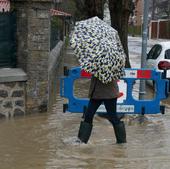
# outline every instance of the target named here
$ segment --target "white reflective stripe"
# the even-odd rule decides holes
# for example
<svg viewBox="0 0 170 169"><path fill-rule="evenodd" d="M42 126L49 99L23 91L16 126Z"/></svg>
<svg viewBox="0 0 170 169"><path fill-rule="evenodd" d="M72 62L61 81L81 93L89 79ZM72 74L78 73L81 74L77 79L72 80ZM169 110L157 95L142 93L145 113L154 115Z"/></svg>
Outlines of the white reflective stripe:
<svg viewBox="0 0 170 169"><path fill-rule="evenodd" d="M117 112L121 112L119 113L123 112L122 113L130 112L134 112L134 105L117 105Z"/></svg>
<svg viewBox="0 0 170 169"><path fill-rule="evenodd" d="M137 70L125 70L125 76L123 77L128 78L137 78Z"/></svg>
<svg viewBox="0 0 170 169"><path fill-rule="evenodd" d="M125 113L130 112L134 112L134 105L117 105L117 112L119 112L122 113L120 112ZM98 108L97 112L106 112L105 106L103 105L102 105Z"/></svg>
<svg viewBox="0 0 170 169"><path fill-rule="evenodd" d="M126 100L127 94L127 84L124 80L120 80L119 82L118 80L119 92L124 94L122 95L124 96L119 97L117 101L119 103L123 103L124 100Z"/></svg>

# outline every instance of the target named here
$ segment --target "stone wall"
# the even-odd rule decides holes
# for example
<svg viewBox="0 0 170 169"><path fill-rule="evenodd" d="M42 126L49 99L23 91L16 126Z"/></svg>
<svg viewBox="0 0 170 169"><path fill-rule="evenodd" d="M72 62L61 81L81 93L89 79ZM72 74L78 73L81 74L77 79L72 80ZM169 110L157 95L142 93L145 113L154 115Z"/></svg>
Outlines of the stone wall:
<svg viewBox="0 0 170 169"><path fill-rule="evenodd" d="M23 82L8 82L4 83L0 83L0 108L1 112L0 113L0 117L4 117L2 116L8 117L20 115L24 115L25 113L25 83Z"/></svg>
<svg viewBox="0 0 170 169"><path fill-rule="evenodd" d="M25 104L26 112L27 114L32 113L44 112L48 111L52 99L55 94L56 90L55 91L56 85L56 76L59 60L62 56L63 47L64 45L64 41L60 41L52 51L50 51L50 42L51 20L50 9L53 8L55 0L11 0L11 8L16 11L17 19L17 67L23 69L26 73L28 78L25 84L25 95L26 99Z"/></svg>
<svg viewBox="0 0 170 169"><path fill-rule="evenodd" d="M17 38L18 44L17 55L18 63L17 67L22 68L26 72L28 76L28 80L26 84L26 94L27 98L26 105L26 113L45 112L47 111L48 104L49 88L48 90L49 85L48 83L49 79L48 74L48 65L50 54L50 9L52 8L53 2L52 0L12 0L11 3L11 7L15 9L17 13Z"/></svg>
<svg viewBox="0 0 170 169"><path fill-rule="evenodd" d="M20 69L1 69L0 76L0 117L12 117L25 114L25 110L26 94L25 96L26 90L25 91L26 86L26 81L27 77L25 73Z"/></svg>

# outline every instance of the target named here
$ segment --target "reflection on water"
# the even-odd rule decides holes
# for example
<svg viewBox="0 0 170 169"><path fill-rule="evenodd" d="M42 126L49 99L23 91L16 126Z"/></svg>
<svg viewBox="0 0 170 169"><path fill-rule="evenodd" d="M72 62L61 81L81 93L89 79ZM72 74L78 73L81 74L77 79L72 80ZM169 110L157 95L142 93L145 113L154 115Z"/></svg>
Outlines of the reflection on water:
<svg viewBox="0 0 170 169"><path fill-rule="evenodd" d="M126 125L127 135L127 143L123 145L119 145L115 144L115 136L112 127L108 121L100 117L95 116L92 135L88 144L79 144L75 142L82 114L62 113L62 105L65 99L59 97L59 77L57 83L57 95L56 102L53 106L51 112L44 114L31 115L23 117L20 117L8 120L1 120L0 125L0 168L5 169L104 169L102 168L111 169L169 169L170 163L170 148L169 144L170 140L170 108L167 107L165 115L154 115L146 116L144 120L140 121L140 116L127 116L124 120ZM87 95L87 91L88 81L84 82L76 83L75 92L79 95ZM70 66L77 64L76 59L67 54L68 58L64 58L64 63L66 63ZM134 95L138 93L137 87L134 87ZM60 68L61 70L63 65L62 63ZM78 87L82 85L84 87ZM168 99L166 103L168 105Z"/></svg>

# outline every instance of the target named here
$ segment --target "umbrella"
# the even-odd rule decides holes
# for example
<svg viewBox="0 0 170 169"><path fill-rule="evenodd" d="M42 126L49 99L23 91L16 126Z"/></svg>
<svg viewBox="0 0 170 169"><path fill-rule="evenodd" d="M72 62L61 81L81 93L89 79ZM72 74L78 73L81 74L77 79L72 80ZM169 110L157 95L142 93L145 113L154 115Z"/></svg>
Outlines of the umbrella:
<svg viewBox="0 0 170 169"><path fill-rule="evenodd" d="M97 17L94 17L89 19L77 22L76 23L73 31L71 35L70 44L71 46L74 50L75 54L78 58L81 68L88 72L92 74L104 83L106 83L110 82L114 79L120 79L124 74L125 59L126 57L122 46L118 35L118 32L106 23Z"/></svg>

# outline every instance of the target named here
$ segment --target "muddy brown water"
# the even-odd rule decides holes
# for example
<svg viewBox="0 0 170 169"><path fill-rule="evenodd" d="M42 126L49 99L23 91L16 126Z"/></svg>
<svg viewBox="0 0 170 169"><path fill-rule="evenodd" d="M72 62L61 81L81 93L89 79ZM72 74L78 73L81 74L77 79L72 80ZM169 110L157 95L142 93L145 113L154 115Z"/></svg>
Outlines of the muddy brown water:
<svg viewBox="0 0 170 169"><path fill-rule="evenodd" d="M67 55L63 59L60 65L59 72L57 76L57 97L55 102L49 113L31 115L12 119L4 119L0 121L0 169L104 169L170 169L170 117L169 98L163 103L166 104L166 111L165 115L148 115L143 118L138 116L126 116L124 119L126 125L127 137L127 143L123 145L119 145L115 144L115 138L112 126L108 121L96 115L94 121L94 125L92 135L88 144L79 144L75 142L82 114L62 113L62 104L67 101L59 96L59 79L62 74L63 65L73 66L78 65L74 57L72 57L72 52L68 51ZM89 82L87 81L80 81L75 84L75 94L79 96L87 96ZM139 92L137 84L134 88L134 97L137 97ZM147 88L148 98L153 97L153 93L151 89Z"/></svg>

